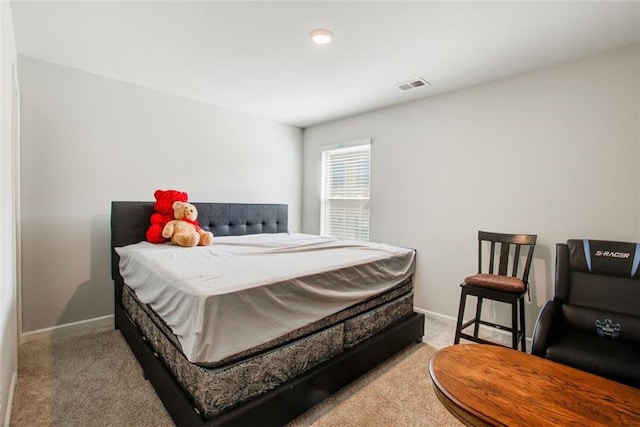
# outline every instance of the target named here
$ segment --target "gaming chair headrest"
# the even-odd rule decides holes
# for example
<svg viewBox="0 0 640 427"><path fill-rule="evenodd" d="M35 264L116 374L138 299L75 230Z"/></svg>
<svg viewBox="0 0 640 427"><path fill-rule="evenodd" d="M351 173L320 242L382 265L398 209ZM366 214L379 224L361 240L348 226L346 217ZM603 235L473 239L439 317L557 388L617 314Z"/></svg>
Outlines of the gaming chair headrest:
<svg viewBox="0 0 640 427"><path fill-rule="evenodd" d="M601 275L640 279L640 243L622 242L598 240L587 240L571 239L566 242L569 249L569 265L571 270L581 271Z"/></svg>

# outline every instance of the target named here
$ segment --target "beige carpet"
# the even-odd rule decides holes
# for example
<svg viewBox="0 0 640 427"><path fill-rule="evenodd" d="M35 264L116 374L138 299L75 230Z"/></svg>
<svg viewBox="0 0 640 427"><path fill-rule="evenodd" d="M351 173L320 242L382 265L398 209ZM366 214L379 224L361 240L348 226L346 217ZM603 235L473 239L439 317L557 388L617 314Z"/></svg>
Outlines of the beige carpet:
<svg viewBox="0 0 640 427"><path fill-rule="evenodd" d="M349 426L353 427L366 426L462 426L441 404L434 393L428 370L429 359L436 349L425 344L415 344L390 359L333 395L292 422L290 427L311 426Z"/></svg>
<svg viewBox="0 0 640 427"><path fill-rule="evenodd" d="M118 331L103 329L90 332L22 344L19 354L19 375L12 409L11 426L20 427L45 426L172 426L173 424L149 383L143 379L141 370ZM456 426L462 425L443 408L435 396L428 372L428 362L435 349L425 344L414 344L290 423L291 427L310 426Z"/></svg>
<svg viewBox="0 0 640 427"><path fill-rule="evenodd" d="M151 386L142 376L142 371L119 332L111 329L103 329L87 333L31 342L22 345L19 350L18 379L12 410L10 426L173 426L172 422Z"/></svg>

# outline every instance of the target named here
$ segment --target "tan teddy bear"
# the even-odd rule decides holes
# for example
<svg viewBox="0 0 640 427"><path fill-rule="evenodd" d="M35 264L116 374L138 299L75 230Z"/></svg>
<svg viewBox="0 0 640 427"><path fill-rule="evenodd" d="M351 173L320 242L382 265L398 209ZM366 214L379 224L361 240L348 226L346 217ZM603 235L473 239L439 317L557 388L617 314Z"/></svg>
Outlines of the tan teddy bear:
<svg viewBox="0 0 640 427"><path fill-rule="evenodd" d="M204 246L213 244L213 234L199 227L197 219L197 210L195 206L189 203L176 201L173 205L175 219L168 222L164 227L161 235L166 238L170 238L172 243L180 246L191 247L199 245Z"/></svg>

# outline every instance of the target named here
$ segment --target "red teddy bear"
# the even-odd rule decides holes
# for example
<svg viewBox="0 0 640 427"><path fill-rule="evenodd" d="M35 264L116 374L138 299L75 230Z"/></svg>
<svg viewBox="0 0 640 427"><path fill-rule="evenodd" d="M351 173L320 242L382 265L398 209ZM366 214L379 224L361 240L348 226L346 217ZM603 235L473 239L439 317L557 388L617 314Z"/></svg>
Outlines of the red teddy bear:
<svg viewBox="0 0 640 427"><path fill-rule="evenodd" d="M162 236L162 232L165 225L170 221L174 219L173 203L177 201L182 202L188 202L188 193L175 190L157 190L153 193L156 200L154 205L155 213L152 214L150 218L150 226L147 231L146 234L147 241L154 243L163 243L168 240Z"/></svg>

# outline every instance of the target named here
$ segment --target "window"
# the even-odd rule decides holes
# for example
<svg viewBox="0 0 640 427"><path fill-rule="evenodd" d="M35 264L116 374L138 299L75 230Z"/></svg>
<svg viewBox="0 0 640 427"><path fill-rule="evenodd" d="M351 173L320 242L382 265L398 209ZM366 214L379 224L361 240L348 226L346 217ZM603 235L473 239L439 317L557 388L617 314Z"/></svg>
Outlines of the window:
<svg viewBox="0 0 640 427"><path fill-rule="evenodd" d="M364 139L322 148L321 209L321 234L338 238L363 241L369 241L370 148L370 139Z"/></svg>

